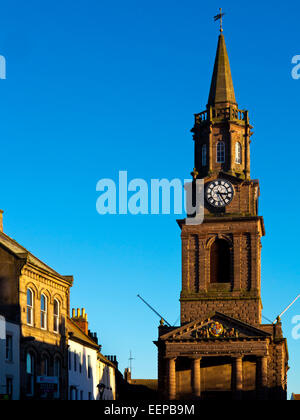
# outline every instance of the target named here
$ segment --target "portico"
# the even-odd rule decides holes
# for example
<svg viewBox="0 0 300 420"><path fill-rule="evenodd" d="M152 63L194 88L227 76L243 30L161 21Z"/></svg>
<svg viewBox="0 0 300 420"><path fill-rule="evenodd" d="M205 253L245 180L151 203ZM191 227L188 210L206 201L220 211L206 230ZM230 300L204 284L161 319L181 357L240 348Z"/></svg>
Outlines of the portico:
<svg viewBox="0 0 300 420"><path fill-rule="evenodd" d="M221 359L222 355L218 357L214 356L210 357L190 356L192 357L185 356L185 359L188 359L190 364L190 374L192 394L192 399L205 399L205 395L209 392L206 388L205 379L200 377L205 368L204 366L201 370L201 364L207 367L212 362L214 363L213 359ZM230 392L234 400L243 400L243 392L247 392L249 390L244 385L244 376L247 372L244 372L244 360L247 360L247 356L238 355L240 356L231 356L229 365L231 372L231 389L224 389L224 392ZM168 367L166 381L168 385L167 390L167 399L172 400L181 399L182 390L180 389L180 385L177 380L178 376L177 366L180 358L166 357L167 365ZM255 376L251 377L253 388L256 381L258 385L257 389L257 399L266 399L267 377L267 356L263 357L255 357ZM221 392L221 390L215 389L210 392ZM223 355L224 359L228 359L228 356ZM202 384L203 389L200 388Z"/></svg>
<svg viewBox="0 0 300 420"><path fill-rule="evenodd" d="M160 349L160 389L164 390L165 396L168 400L185 399L209 399L216 394L231 395L230 399L240 400L255 394L256 399L266 399L268 384L268 363L270 336L268 332L254 328L238 321L220 314L216 314L211 319L192 323L176 329L164 327L160 328L161 336L157 344ZM218 336L213 336L213 330L218 332L217 326L222 333ZM234 337L230 338L226 337L228 330L231 334L234 329ZM209 337L202 331L212 331Z"/></svg>

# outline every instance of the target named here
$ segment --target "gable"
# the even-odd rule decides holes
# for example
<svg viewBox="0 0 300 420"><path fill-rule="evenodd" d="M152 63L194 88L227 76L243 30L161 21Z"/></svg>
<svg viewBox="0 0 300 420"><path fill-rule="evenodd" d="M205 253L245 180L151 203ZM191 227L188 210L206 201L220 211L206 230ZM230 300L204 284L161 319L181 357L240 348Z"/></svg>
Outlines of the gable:
<svg viewBox="0 0 300 420"><path fill-rule="evenodd" d="M216 312L208 318L203 320L200 319L192 322L182 327L176 329L160 337L161 340L170 341L180 341L199 340L234 339L265 338L270 336L270 334L264 331L245 323L220 313Z"/></svg>
<svg viewBox="0 0 300 420"><path fill-rule="evenodd" d="M26 249L17 242L11 238L3 232L0 232L0 247L8 252L15 257L19 259L25 259L27 263L31 264L37 268L43 270L48 273L60 278L62 280L72 284L73 280L71 276L62 276L53 269L33 255Z"/></svg>

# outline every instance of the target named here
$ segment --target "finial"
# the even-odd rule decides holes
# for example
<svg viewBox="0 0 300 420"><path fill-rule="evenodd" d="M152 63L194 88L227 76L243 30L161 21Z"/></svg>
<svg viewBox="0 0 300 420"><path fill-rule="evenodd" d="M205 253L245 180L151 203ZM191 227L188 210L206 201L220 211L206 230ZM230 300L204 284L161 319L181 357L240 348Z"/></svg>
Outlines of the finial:
<svg viewBox="0 0 300 420"><path fill-rule="evenodd" d="M220 33L224 32L223 31L223 17L225 14L226 13L222 13L222 8L218 9L220 10L220 13L218 15L214 16L214 20L215 22L219 20L220 20Z"/></svg>
<svg viewBox="0 0 300 420"><path fill-rule="evenodd" d="M194 180L196 180L199 174L196 169L195 167L193 171L191 174L192 175Z"/></svg>

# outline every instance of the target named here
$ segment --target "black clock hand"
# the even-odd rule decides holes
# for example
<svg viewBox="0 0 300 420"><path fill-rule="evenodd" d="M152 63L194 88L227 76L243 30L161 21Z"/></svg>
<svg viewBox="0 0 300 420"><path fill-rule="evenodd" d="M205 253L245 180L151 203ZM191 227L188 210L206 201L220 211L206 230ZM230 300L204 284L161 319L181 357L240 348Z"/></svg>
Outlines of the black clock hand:
<svg viewBox="0 0 300 420"><path fill-rule="evenodd" d="M221 200L223 203L224 205L225 203L225 202L223 198L221 196L222 194L218 192L218 195Z"/></svg>

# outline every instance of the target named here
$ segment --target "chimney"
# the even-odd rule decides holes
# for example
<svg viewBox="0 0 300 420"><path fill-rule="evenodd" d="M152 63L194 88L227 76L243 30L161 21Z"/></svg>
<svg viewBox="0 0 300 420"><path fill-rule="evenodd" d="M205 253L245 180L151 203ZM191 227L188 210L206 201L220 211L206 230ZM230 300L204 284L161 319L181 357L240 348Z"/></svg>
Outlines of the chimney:
<svg viewBox="0 0 300 420"><path fill-rule="evenodd" d="M87 335L89 335L88 324L87 315L85 310L84 307L80 313L80 309L77 309L77 314L75 317L76 312L74 308L72 311L72 321L77 324L78 327Z"/></svg>
<svg viewBox="0 0 300 420"><path fill-rule="evenodd" d="M131 372L129 368L126 368L124 374L124 378L126 382L130 384L131 382Z"/></svg>
<svg viewBox="0 0 300 420"><path fill-rule="evenodd" d="M0 211L0 232L3 232L3 213L4 213L1 209Z"/></svg>

